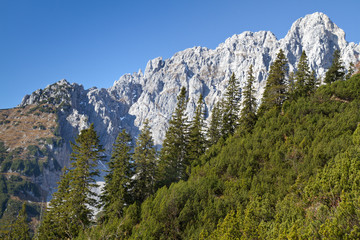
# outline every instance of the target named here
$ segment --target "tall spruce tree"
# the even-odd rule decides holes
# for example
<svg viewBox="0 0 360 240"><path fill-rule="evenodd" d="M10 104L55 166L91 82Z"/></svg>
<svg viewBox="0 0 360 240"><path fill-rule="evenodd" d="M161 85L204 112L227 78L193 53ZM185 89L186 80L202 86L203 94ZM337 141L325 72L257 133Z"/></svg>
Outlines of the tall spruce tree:
<svg viewBox="0 0 360 240"><path fill-rule="evenodd" d="M298 64L297 66L297 70L295 74L295 85L294 98L296 99L300 97L303 97L308 95L310 91L309 87L310 87L309 83L311 80L312 75L308 64L308 60L305 51L303 51Z"/></svg>
<svg viewBox="0 0 360 240"><path fill-rule="evenodd" d="M243 91L243 104L242 102L243 107L241 111L240 118L240 123L243 128L247 131L251 130L255 124L257 119L256 112L257 105L255 96L256 92L254 88L255 76L254 78L253 70L253 66L251 65L248 71L248 74L247 83Z"/></svg>
<svg viewBox="0 0 360 240"><path fill-rule="evenodd" d="M118 135L116 140L113 146L112 156L108 164L109 168L108 174L105 177L105 185L102 193L101 198L103 204L104 218L107 219L114 217L118 218L123 217L124 207L129 205L133 203L133 199L131 190L132 188L132 184L131 177L134 175L132 163L132 155L130 152L132 149L132 140L130 135L123 129Z"/></svg>
<svg viewBox="0 0 360 240"><path fill-rule="evenodd" d="M26 204L27 203L23 203L21 210L20 210L16 220L14 224L12 225L10 235L10 239L17 240L30 240L30 229L27 221Z"/></svg>
<svg viewBox="0 0 360 240"><path fill-rule="evenodd" d="M288 67L287 62L288 64L287 58L286 58L282 49L280 49L276 59L271 66L268 78L263 96L262 101L258 111L260 115L269 110L275 107L280 111L282 104L285 100L287 96L287 91L286 80L288 73Z"/></svg>
<svg viewBox="0 0 360 240"><path fill-rule="evenodd" d="M166 133L162 148L160 154L159 171L160 185L169 185L173 182L176 182L180 180L185 180L188 176L186 170L189 165L188 156L188 128L189 130L188 122L186 114L186 108L188 100L186 94L186 90L183 86L177 98L177 105L172 116L171 120L169 122L169 127Z"/></svg>
<svg viewBox="0 0 360 240"><path fill-rule="evenodd" d="M77 236L80 230L85 230L90 225L93 214L93 208L98 206L97 203L97 195L94 190L98 187L95 180L95 177L99 176L99 171L96 167L98 162L104 160L105 156L103 154L104 150L100 143L98 135L94 129L94 125L92 123L89 128L82 130L80 134L72 145L71 164L71 168L69 172L70 176L70 181L69 186L70 190L67 199L71 207L70 212L70 220L69 218L70 225L68 230L70 234L70 238Z"/></svg>
<svg viewBox="0 0 360 240"><path fill-rule="evenodd" d="M140 202L144 201L146 198L155 192L156 176L156 150L153 141L152 135L148 124L148 120L145 120L143 128L136 142L136 146L134 150L133 159L135 167L135 171L134 194L137 201Z"/></svg>
<svg viewBox="0 0 360 240"><path fill-rule="evenodd" d="M341 59L340 52L339 50L335 50L333 54L332 64L331 66L326 73L325 76L324 82L327 84L330 84L338 80L344 80L345 74L345 69L343 65L343 63Z"/></svg>
<svg viewBox="0 0 360 240"><path fill-rule="evenodd" d="M104 150L101 145L92 123L89 128L82 130L78 137L72 145L71 162L71 169L64 173L58 187L58 192L54 194L54 197L46 214L39 232L39 239L53 239L76 238L80 231L85 230L91 223L93 215L93 208L97 206L97 195L94 191L97 186L94 177L99 176L99 170L96 169L97 163L105 158L102 154Z"/></svg>
<svg viewBox="0 0 360 240"><path fill-rule="evenodd" d="M241 98L241 93L238 81L236 78L234 72L231 76L225 93L223 113L222 132L222 136L226 137L230 135L234 134L239 118L239 110L240 106L239 106Z"/></svg>
<svg viewBox="0 0 360 240"><path fill-rule="evenodd" d="M207 135L208 135L208 142L209 146L216 144L221 137L222 121L221 102L222 101L219 101L214 104L214 105L212 112L210 124Z"/></svg>
<svg viewBox="0 0 360 240"><path fill-rule="evenodd" d="M204 122L205 114L205 107L202 94L200 94L195 111L195 115L191 123L189 131L189 135L188 156L189 162L191 166L194 166L198 164L199 157L205 152L206 148L206 140L204 130L205 126Z"/></svg>

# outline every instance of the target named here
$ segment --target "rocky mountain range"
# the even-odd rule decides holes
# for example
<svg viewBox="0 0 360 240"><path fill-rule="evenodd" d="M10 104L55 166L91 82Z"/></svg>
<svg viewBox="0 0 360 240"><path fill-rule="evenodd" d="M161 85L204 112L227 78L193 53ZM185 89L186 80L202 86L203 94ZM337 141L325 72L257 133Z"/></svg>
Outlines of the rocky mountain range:
<svg viewBox="0 0 360 240"><path fill-rule="evenodd" d="M126 128L135 138L147 118L149 121L155 143L160 146L164 138L169 120L176 105L176 98L182 86L186 87L189 99L187 110L188 115L191 120L200 93L204 96L208 118L214 105L223 96L229 78L233 72L239 80L242 88L245 84L248 70L252 64L256 79L257 99L260 100L265 86L270 66L279 50L283 49L289 61L289 70L294 71L303 49L307 54L310 66L316 73L319 78L324 77L326 70L330 67L334 50L339 50L346 68L352 63L360 62L360 45L346 41L344 32L323 13L314 13L301 18L294 22L291 28L283 39L277 39L275 35L269 31L245 32L228 38L215 49L209 49L205 47L193 47L177 53L169 59L156 58L148 62L144 71L122 76L109 89L100 89L96 88L86 89L81 85L62 80L25 96L18 107L23 108L30 105L49 104L56 106L58 114L57 121L59 128L59 134L65 143L54 148L51 144L47 146L61 167L69 164L69 156L71 149L68 141L73 141L78 132L93 123L102 143L108 154L110 154L113 142L121 129ZM37 181L45 192L51 192L56 186L56 179L52 177L53 171L45 171Z"/></svg>

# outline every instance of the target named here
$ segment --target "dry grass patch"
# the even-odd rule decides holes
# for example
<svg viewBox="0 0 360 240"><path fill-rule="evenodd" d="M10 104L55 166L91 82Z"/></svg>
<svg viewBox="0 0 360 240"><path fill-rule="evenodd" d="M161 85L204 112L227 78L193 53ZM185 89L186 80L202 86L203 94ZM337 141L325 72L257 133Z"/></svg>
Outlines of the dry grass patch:
<svg viewBox="0 0 360 240"><path fill-rule="evenodd" d="M43 139L55 137L54 132L56 128L57 124L57 118L56 113L40 111L41 107L46 106L49 110L53 109L47 105L30 105L23 108L16 108L10 109L0 110L0 141L3 141L6 146L12 150L18 147L24 148L30 145L38 145L38 139L44 138Z"/></svg>

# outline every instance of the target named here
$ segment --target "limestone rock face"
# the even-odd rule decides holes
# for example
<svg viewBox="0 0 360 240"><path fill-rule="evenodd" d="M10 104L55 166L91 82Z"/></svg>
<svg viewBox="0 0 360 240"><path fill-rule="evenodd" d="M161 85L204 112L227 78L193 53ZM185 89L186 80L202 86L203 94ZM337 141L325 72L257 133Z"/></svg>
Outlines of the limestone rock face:
<svg viewBox="0 0 360 240"><path fill-rule="evenodd" d="M176 104L176 97L183 85L189 90L188 114L191 119L197 99L201 92L205 99L207 112L211 112L214 103L222 97L229 78L233 72L244 87L246 80L246 73L252 63L257 81L255 85L257 89L257 100L261 99L270 66L279 50L283 49L289 61L289 70L294 71L303 49L307 54L311 68L315 71L318 77L324 77L326 70L330 67L334 50L340 50L344 64L347 68L351 62L359 62L360 45L353 43L348 43L345 39L345 33L323 13L313 13L297 20L284 38L279 40L270 32L265 31L255 32L246 32L229 38L215 49L196 47L179 52L169 59L156 58L150 61L147 65L143 76L136 74L127 76L129 82L135 82L141 85L141 94L136 94L137 101L130 105L129 114L135 116L135 126L141 127L144 120L148 118L157 144L161 144L170 118ZM123 76L119 81L115 82L112 89L125 80Z"/></svg>
<svg viewBox="0 0 360 240"><path fill-rule="evenodd" d="M295 21L286 36L279 40L270 31L246 32L228 38L215 49L210 49L203 47L194 47L177 53L169 59L164 60L160 57L149 61L144 72L140 71L136 73L124 75L108 89L99 89L95 88L84 90L82 86L77 84L69 84L66 80L62 80L42 90L37 90L33 94L25 96L20 106L48 100L64 101L71 109L65 119L77 132L88 125L83 122L94 123L102 138L104 146L110 148L115 137L121 128L127 128L135 137L139 131L145 119L149 119L155 143L161 145L164 138L168 122L176 105L176 98L182 86L187 87L189 98L187 110L190 119L200 92L204 96L207 110L210 114L215 102L221 98L226 88L227 82L233 72L239 80L242 88L246 81L246 72L252 64L256 78L257 97L259 101L263 92L270 66L279 50L283 49L289 61L289 70L294 71L303 49L306 53L311 67L319 77L323 77L326 71L330 67L334 50L340 50L343 62L347 68L351 62L356 63L360 60L360 44L348 43L345 39L345 33L324 14L318 12L306 16Z"/></svg>
<svg viewBox="0 0 360 240"><path fill-rule="evenodd" d="M278 40L274 34L268 31L246 32L228 38L215 49L210 49L203 47L194 47L177 53L169 59L163 59L159 57L149 61L144 71L123 76L107 89L100 89L94 88L86 90L79 84L69 84L66 80L62 80L41 90L36 91L30 95L25 96L20 106L47 101L52 102L60 107L59 120L61 135L66 141L73 140L75 135L82 129L93 123L108 154L111 152L112 145L120 129L125 128L136 138L146 118L149 122L155 143L161 145L167 129L168 122L176 105L176 99L182 86L187 87L189 100L186 111L190 120L200 93L204 96L207 111L209 116L214 105L224 94L228 80L233 72L239 80L241 88L245 85L248 68L252 65L256 79L257 99L260 100L263 93L270 66L279 50L283 49L289 61L289 71L294 71L303 50L305 50L311 67L321 79L325 74L326 70L330 67L333 53L336 49L340 50L343 62L347 68L351 62L356 63L360 61L360 45L346 41L344 32L323 13L313 13L297 20L283 39ZM68 160L58 161L65 165L69 164ZM68 146L66 151L70 152Z"/></svg>

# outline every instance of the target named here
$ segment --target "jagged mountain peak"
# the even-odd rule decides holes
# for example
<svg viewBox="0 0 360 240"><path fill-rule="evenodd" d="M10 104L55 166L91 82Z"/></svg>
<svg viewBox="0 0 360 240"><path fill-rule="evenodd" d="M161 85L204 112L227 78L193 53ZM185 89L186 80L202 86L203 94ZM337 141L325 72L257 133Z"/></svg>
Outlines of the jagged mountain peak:
<svg viewBox="0 0 360 240"><path fill-rule="evenodd" d="M289 60L289 67L291 71L295 70L302 51L305 50L311 67L319 77L324 76L326 69L330 66L333 52L337 49L341 50L346 67L352 62L358 62L360 49L359 45L352 43L347 43L345 39L345 33L323 13L316 12L300 18L293 23L291 28L283 39L278 40L271 31L245 32L231 36L214 49L203 47L192 47L176 53L169 59L158 57L149 61L144 71L124 75L114 82L113 86L105 90L98 89L73 91L72 95L79 95L71 98L73 107L80 113L85 114L93 106L90 120L96 118L105 123L111 123L112 128L107 131L116 133L119 128L132 126L132 132L137 133L136 128L140 128L145 119L149 119L156 144L161 144L165 134L167 123L176 105L176 98L182 86L188 88L189 96L188 113L191 118L198 96L202 93L205 99L207 111L210 113L215 102L219 100L225 91L228 79L234 72L240 82L240 86L244 86L248 69L252 64L256 78L257 98L261 98L270 66L280 48L284 50ZM32 98L27 97L21 105L39 100L36 93ZM60 80L57 85L71 86L66 80ZM114 113L120 113L119 117ZM81 97L81 101L76 99Z"/></svg>
<svg viewBox="0 0 360 240"><path fill-rule="evenodd" d="M326 14L317 11L316 13L310 14L295 21L292 25L286 36L280 40L281 48L285 50L290 64L290 70L293 71L301 53L304 49L308 57L311 68L316 70L318 76L323 77L327 68L330 68L332 56L334 50L340 50L346 67L348 67L351 62L357 62L358 53L360 49L358 45L348 43L345 38L345 32L334 23L331 20Z"/></svg>

